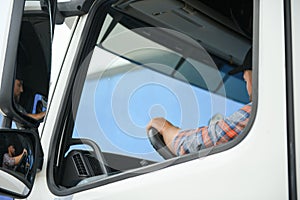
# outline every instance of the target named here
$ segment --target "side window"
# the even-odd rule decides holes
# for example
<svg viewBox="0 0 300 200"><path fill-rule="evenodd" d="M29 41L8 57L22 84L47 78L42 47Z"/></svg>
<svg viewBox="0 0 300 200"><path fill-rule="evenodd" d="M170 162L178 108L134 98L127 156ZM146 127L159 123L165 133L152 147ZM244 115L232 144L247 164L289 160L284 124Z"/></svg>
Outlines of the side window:
<svg viewBox="0 0 300 200"><path fill-rule="evenodd" d="M207 52L204 52L203 59L208 59L208 64L192 58L186 58L181 64L182 55L134 32L117 23L105 41L95 47L85 82L80 101L73 134L73 138L88 138L96 142L101 148L103 152L109 152L153 161L160 161L164 160L153 148L149 142L145 128L148 122L155 117L164 117L178 126L186 128L197 127L203 124L207 124L212 115L217 114L224 116L233 112L242 106L244 100L241 96L238 102L226 97L223 79L225 72L219 72L217 67ZM232 78L232 82L243 87L243 81L237 78ZM143 28L135 31L149 31L156 28ZM86 125L89 124L92 133L86 133ZM107 53L106 49L117 54ZM112 17L108 15L107 19L109 22ZM224 68L231 68L225 64ZM131 44L133 40L137 44ZM203 50L200 45L198 49ZM165 31L159 29L155 31Z"/></svg>
<svg viewBox="0 0 300 200"><path fill-rule="evenodd" d="M187 7L184 3L177 1L170 1L162 5L154 3L155 1L141 1L124 4L116 4L109 8L97 38L97 42L88 56L89 60L87 70L79 70L74 85L82 85L82 91L73 88L72 98L79 96L78 104L72 104L72 122L66 120L66 124L71 124L71 134L66 134L63 144L62 163L58 171L63 177L57 181L58 185L66 187L81 186L98 180L109 179L110 175L122 174L131 170L149 167L151 172L151 164L162 163L168 159L153 147L145 129L151 120L158 117L163 118L182 130L188 130L181 137L186 137L191 141L190 133L201 133L194 138L198 143L203 142L196 147L188 146L182 145L177 153L172 150L175 140L171 143L166 142L169 149L180 160L181 152L193 154L200 150L217 148L218 144L228 143L241 134L249 119L250 113L249 109L235 113L246 105L251 106L243 73L244 70L251 70L252 24L252 1L249 1L249 6L242 5L233 7L221 5L213 5L208 1L203 0L201 4ZM232 135L226 133L223 128L232 122L243 124L243 127L230 127ZM242 15L237 11L246 10L248 14ZM242 112L248 116L240 116ZM247 61L249 65L245 68ZM83 76L85 80L81 83Z"/></svg>

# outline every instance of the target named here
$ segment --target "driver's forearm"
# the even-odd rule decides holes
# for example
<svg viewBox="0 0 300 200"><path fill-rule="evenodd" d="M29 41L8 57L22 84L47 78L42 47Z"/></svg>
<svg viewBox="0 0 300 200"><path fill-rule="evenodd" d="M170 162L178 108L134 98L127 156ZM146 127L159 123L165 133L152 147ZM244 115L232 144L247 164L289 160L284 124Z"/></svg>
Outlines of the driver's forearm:
<svg viewBox="0 0 300 200"><path fill-rule="evenodd" d="M40 112L42 113L32 114L27 114L28 116L37 120L38 120L42 119L45 115L45 112Z"/></svg>
<svg viewBox="0 0 300 200"><path fill-rule="evenodd" d="M178 134L180 130L178 127L172 126L168 126L170 127L165 128L165 130L161 133L163 136L165 143L170 150L171 150L174 155L176 155L176 151L173 147L172 143L177 134Z"/></svg>
<svg viewBox="0 0 300 200"><path fill-rule="evenodd" d="M23 155L23 153L19 155L14 157L15 161L15 165L19 164L20 161Z"/></svg>

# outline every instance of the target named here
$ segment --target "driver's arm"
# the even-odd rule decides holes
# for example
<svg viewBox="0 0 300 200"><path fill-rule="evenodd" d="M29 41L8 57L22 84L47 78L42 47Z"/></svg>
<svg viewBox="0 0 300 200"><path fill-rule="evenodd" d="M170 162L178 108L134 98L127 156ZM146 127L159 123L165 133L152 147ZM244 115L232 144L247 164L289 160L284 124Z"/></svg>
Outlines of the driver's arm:
<svg viewBox="0 0 300 200"><path fill-rule="evenodd" d="M19 155L14 157L15 161L15 165L19 164L19 163L21 160L24 154L26 155L27 154L27 150L25 149L23 149L23 152Z"/></svg>
<svg viewBox="0 0 300 200"><path fill-rule="evenodd" d="M210 124L209 126L204 126L199 128L188 130L182 131L163 118L155 118L151 120L147 126L147 132L152 127L156 128L163 136L165 142L168 148L176 155L182 155L193 152L197 152L201 149L211 147L223 143L225 143L233 139L237 136L242 133L248 122L250 117L251 109L251 103L250 103L237 111L230 116L223 119Z"/></svg>
<svg viewBox="0 0 300 200"><path fill-rule="evenodd" d="M28 116L37 120L38 120L42 119L45 115L45 112L41 112L36 114L31 114L29 113L27 114Z"/></svg>
<svg viewBox="0 0 300 200"><path fill-rule="evenodd" d="M181 155L193 152L197 152L201 149L207 148L224 143L228 142L232 140L242 133L244 129L247 125L250 117L252 103L246 105L234 113L230 116L218 121L212 123L208 126L204 126L196 129L185 131L181 131L174 139L173 143L173 147L176 151L176 155Z"/></svg>
<svg viewBox="0 0 300 200"><path fill-rule="evenodd" d="M176 155L176 151L173 147L172 143L175 137L179 133L180 129L172 124L170 122L163 118L153 118L148 124L146 128L147 132L148 132L151 127L155 128L163 137L164 141L167 146L171 151L174 155Z"/></svg>

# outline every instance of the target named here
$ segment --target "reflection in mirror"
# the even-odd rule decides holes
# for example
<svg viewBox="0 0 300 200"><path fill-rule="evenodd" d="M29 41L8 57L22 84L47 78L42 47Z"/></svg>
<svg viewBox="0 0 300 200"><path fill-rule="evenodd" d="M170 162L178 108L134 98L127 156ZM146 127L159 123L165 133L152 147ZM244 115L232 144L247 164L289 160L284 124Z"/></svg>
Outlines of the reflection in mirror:
<svg viewBox="0 0 300 200"><path fill-rule="evenodd" d="M28 194L32 186L35 174L36 168L34 164L35 162L35 153L33 135L32 133L25 133L18 130L0 130L0 165L1 163L0 172L0 180L1 178L0 188L18 195L25 196Z"/></svg>
<svg viewBox="0 0 300 200"><path fill-rule="evenodd" d="M14 84L14 89L13 94L15 106L18 110L20 112L23 114L36 120L41 120L43 119L45 115L47 102L46 97L40 94L36 94L34 95L31 93L35 92L29 87L25 85L24 80L25 79L23 73L18 71L22 70L21 69L18 65L16 77ZM18 53L18 61L16 62L24 64L26 62L23 62L22 57L22 53ZM27 90L24 89L26 88Z"/></svg>
<svg viewBox="0 0 300 200"><path fill-rule="evenodd" d="M26 0L25 9L23 14L17 52L14 86L13 87L14 107L19 113L13 113L14 116L20 114L22 115L13 118L19 123L32 127L32 123L36 127L40 121L44 118L45 114L46 99L48 98L50 75L51 63L51 39L52 41L51 25L49 21L49 9L45 9L45 7L41 7L41 4L39 0ZM42 102L44 108L41 112L36 112L36 105L41 105ZM47 5L47 1L45 1L45 5ZM43 101L38 103L38 100Z"/></svg>

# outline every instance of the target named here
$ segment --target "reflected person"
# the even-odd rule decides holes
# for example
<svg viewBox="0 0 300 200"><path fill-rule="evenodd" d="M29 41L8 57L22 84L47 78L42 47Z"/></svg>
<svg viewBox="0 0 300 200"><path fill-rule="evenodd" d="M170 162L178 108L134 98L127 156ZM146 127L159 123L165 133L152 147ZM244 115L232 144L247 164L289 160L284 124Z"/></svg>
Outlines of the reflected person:
<svg viewBox="0 0 300 200"><path fill-rule="evenodd" d="M11 170L17 165L21 162L23 155L27 155L27 150L25 149L22 150L24 151L20 154L16 156L15 155L15 151L14 144L13 146L12 144L8 146L8 152L4 154L3 159L2 167L7 169L11 169Z"/></svg>
<svg viewBox="0 0 300 200"><path fill-rule="evenodd" d="M16 104L18 110L22 113L27 115L28 116L37 120L41 120L45 115L45 112L35 113L37 114L27 113L26 111L20 104L19 106L20 98L20 97L23 92L23 81L19 79L16 79L14 85L14 100Z"/></svg>

